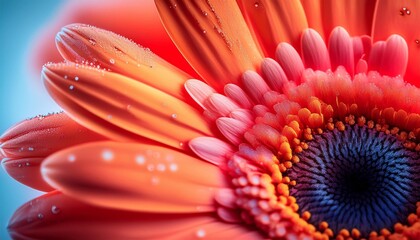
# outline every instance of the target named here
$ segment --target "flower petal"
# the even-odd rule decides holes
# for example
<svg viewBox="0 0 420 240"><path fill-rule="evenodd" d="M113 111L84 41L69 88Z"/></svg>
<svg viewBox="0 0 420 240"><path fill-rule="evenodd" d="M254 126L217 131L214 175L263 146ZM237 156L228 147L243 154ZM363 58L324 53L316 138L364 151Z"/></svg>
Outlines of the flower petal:
<svg viewBox="0 0 420 240"><path fill-rule="evenodd" d="M137 141L141 140L140 136L177 148L184 148L183 143L195 137L205 135L211 135L208 125L197 110L177 98L137 81L122 75L72 63L54 64L46 65L43 70L43 77L48 91L53 97L68 113L72 117L81 124L112 139L120 141Z"/></svg>
<svg viewBox="0 0 420 240"><path fill-rule="evenodd" d="M88 142L107 140L106 138L81 126L68 117L65 113L58 113L45 116L38 116L34 118L20 122L5 132L0 138L2 158L7 158L1 163L8 174L16 180L26 185L41 191L49 191L53 189L42 179L40 172L40 165L45 157L55 152L68 147Z"/></svg>
<svg viewBox="0 0 420 240"><path fill-rule="evenodd" d="M297 49L300 45L300 36L304 29L308 28L305 13L300 1L279 1L265 0L257 1L241 0L239 2L242 11L246 17L245 20L246 20L256 39L260 42L266 56L274 57L277 46L280 42L287 42Z"/></svg>
<svg viewBox="0 0 420 240"><path fill-rule="evenodd" d="M317 70L325 71L331 68L330 59L329 60L328 50L323 39L315 30L311 29L306 29L303 34L301 40L302 54L305 66L312 69Z"/></svg>
<svg viewBox="0 0 420 240"><path fill-rule="evenodd" d="M65 27L56 35L56 43L60 52L65 59L74 62L84 63L89 65L101 67L126 76L155 88L180 99L184 99L184 90L183 85L185 81L191 77L154 54L147 48L142 48L128 39L114 33L87 25L81 24L73 24Z"/></svg>
<svg viewBox="0 0 420 240"><path fill-rule="evenodd" d="M249 239L257 239L262 238L256 231L250 230L240 225L230 224L222 222L211 214L204 213L198 214L171 214L141 213L100 208L82 203L72 199L58 192L53 192L40 197L25 204L16 211L9 223L9 232L13 239L41 239L45 240L56 239L68 240L77 239L103 239L101 240L128 239L193 239L206 237L216 239L222 237Z"/></svg>
<svg viewBox="0 0 420 240"><path fill-rule="evenodd" d="M165 212L190 213L214 211L213 195L215 190L225 185L223 174L216 166L179 152L161 147L150 145L129 143L97 142L63 150L47 158L42 165L42 174L48 183L68 195L75 198L95 205L119 209L149 212ZM202 173L206 173L204 178Z"/></svg>
<svg viewBox="0 0 420 240"><path fill-rule="evenodd" d="M30 158L10 159L6 158L2 160L2 165L6 172L17 181L32 188L42 191L49 192L55 189L52 187L43 180L40 170L40 166L44 158Z"/></svg>
<svg viewBox="0 0 420 240"><path fill-rule="evenodd" d="M34 46L31 46L32 51L30 64L34 64L34 69L39 75L39 69L47 62L58 62L62 59L55 47L54 41L54 37L59 30L64 26L73 23L83 23L103 28L121 35L133 40L133 41L149 48L155 53L176 66L194 76L195 72L185 60L175 46L166 32L162 24L155 5L153 1L113 1L92 0L88 1L66 1L58 11L54 18L40 31L34 42Z"/></svg>
<svg viewBox="0 0 420 240"><path fill-rule="evenodd" d="M420 29L417 24L420 20L420 1L400 1L378 0L375 16L373 24L372 35L374 41L385 40L392 34L397 34L403 37L407 43L408 51L408 63L404 79L410 83L420 86L420 70L419 66L420 58Z"/></svg>
<svg viewBox="0 0 420 240"><path fill-rule="evenodd" d="M45 116L41 115L28 120L23 121L8 129L0 138L1 147L5 157L17 159L20 158L45 157L59 150L82 143L106 140L106 138L76 123L64 113L58 113Z"/></svg>
<svg viewBox="0 0 420 240"><path fill-rule="evenodd" d="M331 61L332 69L334 72L338 66L344 66L347 71L352 76L354 72L354 61L353 42L348 33L343 27L338 27L333 30L329 39L328 46Z"/></svg>
<svg viewBox="0 0 420 240"><path fill-rule="evenodd" d="M238 82L241 75L245 70L254 70L259 67L262 57L259 48L254 41L237 4L235 1L210 0L208 1L178 1L174 3L168 0L156 0L156 4L164 24L169 34L186 59L201 76L206 81L217 90L222 91L225 84Z"/></svg>

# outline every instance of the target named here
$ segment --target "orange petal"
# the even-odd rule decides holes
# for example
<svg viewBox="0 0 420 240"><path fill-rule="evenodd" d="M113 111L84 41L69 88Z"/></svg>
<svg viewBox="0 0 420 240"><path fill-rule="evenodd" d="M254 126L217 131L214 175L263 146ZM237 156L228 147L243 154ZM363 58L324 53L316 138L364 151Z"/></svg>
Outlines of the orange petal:
<svg viewBox="0 0 420 240"><path fill-rule="evenodd" d="M258 47L254 41L237 4L235 1L210 0L208 1L178 1L175 4L168 0L156 0L157 7L167 31L187 60L202 77L205 80L213 87L222 92L224 85L231 82L236 83L245 70L254 70L259 67L262 57Z"/></svg>
<svg viewBox="0 0 420 240"><path fill-rule="evenodd" d="M345 28L351 36L369 35L371 32L372 22L376 1L374 0L369 1L351 0L336 0L332 1L328 0L315 1L309 0L302 0L302 4L305 10L308 21L309 27L318 31L322 35L325 41L330 33L335 27L340 26Z"/></svg>
<svg viewBox="0 0 420 240"><path fill-rule="evenodd" d="M276 1L268 0L256 1L242 0L239 1L241 9L246 17L245 18L255 37L260 43L263 48L266 56L274 57L277 46L280 42L287 42L297 49L300 47L300 35L304 29L308 28L308 26L304 10L300 2L296 0L288 1Z"/></svg>
<svg viewBox="0 0 420 240"><path fill-rule="evenodd" d="M63 150L47 158L42 165L42 174L48 183L68 195L95 205L113 208L147 212L185 212L193 213L214 211L213 197L215 190L225 185L223 174L216 166L176 151L151 145L129 143L97 142Z"/></svg>
<svg viewBox="0 0 420 240"><path fill-rule="evenodd" d="M203 213L199 214L166 214L140 213L99 208L76 201L58 192L55 192L44 195L25 204L16 211L9 223L9 232L13 239L41 239L45 240L56 239L68 240L73 239L96 239L109 240L122 239L189 239L204 238L218 239L222 238L259 239L263 238L256 232L248 229L239 225L224 223L210 214Z"/></svg>
<svg viewBox="0 0 420 240"><path fill-rule="evenodd" d="M58 113L45 116L38 116L34 118L20 122L6 131L0 138L1 148L4 154L4 157L17 159L20 158L45 157L61 149L79 144L88 142L106 140L106 138L81 126L75 122L64 113Z"/></svg>
<svg viewBox="0 0 420 240"><path fill-rule="evenodd" d="M55 190L43 180L40 170L40 166L44 158L29 158L13 159L9 159L5 158L2 162L2 166L9 175L19 182L30 187L38 190L47 192Z"/></svg>
<svg viewBox="0 0 420 240"><path fill-rule="evenodd" d="M83 23L103 28L121 35L133 40L133 41L149 48L155 53L176 66L196 77L194 70L189 65L177 49L166 32L162 24L155 5L152 1L113 1L92 0L88 1L66 1L51 20L39 33L32 47L31 62L34 66L34 70L39 74L39 69L47 62L59 62L62 58L55 48L54 39L56 33L60 31L61 27L73 23Z"/></svg>
<svg viewBox="0 0 420 240"><path fill-rule="evenodd" d="M183 85L185 81L191 77L151 52L149 48L142 48L130 40L111 32L83 24L73 24L65 27L56 35L56 43L60 52L65 59L74 62L84 63L93 66L97 66L126 76L146 84L168 94L172 95L180 99L184 99L183 95L184 91Z"/></svg>
<svg viewBox="0 0 420 240"><path fill-rule="evenodd" d="M420 1L406 1L378 0L373 26L372 33L373 39L374 41L385 40L392 34L397 34L403 37L407 43L408 47L408 63L406 72L404 76L405 80L417 86L420 86L420 70L419 66L420 58L420 28L417 26L420 21Z"/></svg>
<svg viewBox="0 0 420 240"><path fill-rule="evenodd" d="M46 65L43 70L43 76L47 89L54 99L77 121L81 124L112 139L120 141L140 141L140 136L178 148L184 148L183 143L195 137L205 135L211 135L208 125L197 110L179 99L147 85L119 74L72 63L54 64Z"/></svg>

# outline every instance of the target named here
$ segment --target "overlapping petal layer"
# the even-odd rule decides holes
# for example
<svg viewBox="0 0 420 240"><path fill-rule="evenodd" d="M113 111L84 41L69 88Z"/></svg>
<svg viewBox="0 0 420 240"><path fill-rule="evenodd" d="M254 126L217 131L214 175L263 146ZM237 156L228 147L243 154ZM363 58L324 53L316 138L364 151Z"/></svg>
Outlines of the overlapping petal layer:
<svg viewBox="0 0 420 240"><path fill-rule="evenodd" d="M206 162L182 153L162 147L144 144L130 143L98 142L66 149L55 154L46 159L42 166L42 173L47 182L52 186L70 196L92 204L118 209L148 212L163 212L186 213L209 212L214 211L213 195L216 190L225 186L224 176L218 167Z"/></svg>

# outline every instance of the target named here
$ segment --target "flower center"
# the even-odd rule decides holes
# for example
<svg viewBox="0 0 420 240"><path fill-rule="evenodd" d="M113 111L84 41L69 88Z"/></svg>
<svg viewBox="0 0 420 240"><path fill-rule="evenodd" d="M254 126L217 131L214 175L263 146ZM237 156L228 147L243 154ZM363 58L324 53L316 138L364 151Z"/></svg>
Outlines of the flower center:
<svg viewBox="0 0 420 240"><path fill-rule="evenodd" d="M308 143L308 149L297 154L300 160L287 171L287 175L296 182L296 186L290 186L290 195L294 196L299 206L299 212L302 213L307 211L311 213L310 223L317 226L324 221L328 223L330 228L336 233L343 229L350 229L357 228L365 237L372 231L379 231L384 228L391 229L395 223L400 222L404 223L408 215L416 210L416 203L420 198L420 183L416 173L420 167L420 154L416 151L407 149L396 136L364 126L346 124L344 132L336 129L318 135L314 135L314 139Z"/></svg>

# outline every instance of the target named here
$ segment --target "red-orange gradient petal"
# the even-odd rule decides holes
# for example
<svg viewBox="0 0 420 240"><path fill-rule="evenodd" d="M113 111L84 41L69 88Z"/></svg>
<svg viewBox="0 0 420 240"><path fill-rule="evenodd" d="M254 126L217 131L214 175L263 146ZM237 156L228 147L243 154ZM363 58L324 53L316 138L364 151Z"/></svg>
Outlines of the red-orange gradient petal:
<svg viewBox="0 0 420 240"><path fill-rule="evenodd" d="M108 240L122 239L126 240L145 239L190 239L207 238L216 239L220 237L247 239L260 239L261 237L258 233L241 226L222 222L211 214L204 213L196 214L166 214L140 213L99 208L76 201L58 192L53 192L40 197L25 204L16 211L9 223L9 232L12 238L18 240L33 240L37 239L50 240L60 239L65 240L77 240L94 239Z"/></svg>
<svg viewBox="0 0 420 240"><path fill-rule="evenodd" d="M130 143L98 142L78 146L61 151L47 158L42 165L42 173L47 182L52 186L70 196L95 205L112 208L148 212L163 212L186 213L211 212L215 210L213 196L215 191L226 184L222 172L214 165L182 153L162 147L150 145Z"/></svg>
<svg viewBox="0 0 420 240"><path fill-rule="evenodd" d="M46 87L52 97L67 111L69 115L81 124L114 140L121 141L140 141L144 137L173 147L182 149L186 148L184 143L196 137L204 135L211 135L209 127L198 111L186 103L172 96L152 87L119 74L102 70L92 67L71 63L45 65L43 75Z"/></svg>
<svg viewBox="0 0 420 240"><path fill-rule="evenodd" d="M54 44L55 34L60 31L61 27L73 23L83 23L92 25L112 31L133 40L133 41L151 49L152 51L166 60L194 76L195 72L184 59L170 39L163 26L153 1L140 1L136 0L114 1L91 0L89 1L67 1L58 12L56 16L40 32L32 48L31 61L37 73L46 62L57 62L61 61L60 55L56 49Z"/></svg>
<svg viewBox="0 0 420 240"><path fill-rule="evenodd" d="M65 27L56 35L56 44L62 56L67 60L86 64L104 69L109 69L114 72L124 75L153 87L183 100L185 91L183 87L184 82L191 77L151 52L149 48L143 48L128 39L109 31L82 24L73 24Z"/></svg>
<svg viewBox="0 0 420 240"><path fill-rule="evenodd" d="M299 0L281 1L276 1L268 0L258 1L240 0L239 3L248 25L251 29L254 36L263 48L265 55L273 58L278 44L281 42L287 42L297 49L300 49L300 36L304 29L308 28L308 26L304 10Z"/></svg>
<svg viewBox="0 0 420 240"><path fill-rule="evenodd" d="M168 0L157 0L156 4L163 22L169 34L186 59L201 76L206 81L213 87L222 92L224 85L231 82L236 83L245 70L254 70L259 68L262 58L259 48L254 41L241 13L240 9L235 1L212 0L206 1L178 1L175 3Z"/></svg>
<svg viewBox="0 0 420 240"><path fill-rule="evenodd" d="M398 1L388 0L378 0L373 24L372 35L374 41L385 40L392 34L397 34L403 37L407 43L409 53L408 56L408 63L406 72L404 78L406 81L419 87L420 85L420 70L419 66L420 60L420 28L417 26L420 21L420 2L407 0Z"/></svg>
<svg viewBox="0 0 420 240"><path fill-rule="evenodd" d="M98 134L80 125L74 121L64 113L57 113L44 116L38 116L28 120L25 120L8 129L0 138L1 147L6 158L12 158L16 159L20 158L45 157L61 149L83 143L96 141L107 140L104 136Z"/></svg>
<svg viewBox="0 0 420 240"><path fill-rule="evenodd" d="M376 0L325 0L314 1L312 0L301 0L303 7L304 7L308 22L310 28L317 30L324 38L324 40L327 40L331 31L338 26L344 27L348 31L351 36L369 35L371 33L372 21L375 8Z"/></svg>
<svg viewBox="0 0 420 240"><path fill-rule="evenodd" d="M40 170L40 166L44 158L30 158L10 159L6 158L2 160L2 165L6 172L17 181L25 185L38 190L47 192L55 189L52 187L43 180Z"/></svg>

